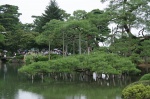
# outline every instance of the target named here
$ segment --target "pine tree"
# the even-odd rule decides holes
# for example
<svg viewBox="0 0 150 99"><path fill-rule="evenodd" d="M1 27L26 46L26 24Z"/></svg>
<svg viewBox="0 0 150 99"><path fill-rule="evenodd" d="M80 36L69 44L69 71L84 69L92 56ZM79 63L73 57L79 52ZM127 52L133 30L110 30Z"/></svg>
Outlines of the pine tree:
<svg viewBox="0 0 150 99"><path fill-rule="evenodd" d="M6 30L7 31L13 31L14 32L18 27L20 23L19 20L19 16L22 14L18 13L18 7L16 6L5 4L7 5L1 5L0 8L0 23Z"/></svg>
<svg viewBox="0 0 150 99"><path fill-rule="evenodd" d="M42 16L37 17L35 21L34 22L35 26L36 26L35 30L38 32L42 32L43 31L42 27L48 22L53 19L62 20L63 20L63 15L64 11L62 9L61 10L57 4L58 3L54 0L51 0L50 3L46 8L45 13L42 14Z"/></svg>

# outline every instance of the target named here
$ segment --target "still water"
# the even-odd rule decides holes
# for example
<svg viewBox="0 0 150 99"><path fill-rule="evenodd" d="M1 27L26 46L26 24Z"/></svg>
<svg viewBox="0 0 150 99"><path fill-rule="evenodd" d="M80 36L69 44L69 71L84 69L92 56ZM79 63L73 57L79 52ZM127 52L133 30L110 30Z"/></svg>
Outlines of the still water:
<svg viewBox="0 0 150 99"><path fill-rule="evenodd" d="M111 81L110 80L106 81L101 81L97 82L93 80L94 81L79 81L81 80L75 81L50 81L46 82L36 81L33 82L29 80L23 79L22 79L21 75L17 73L18 67L19 69L21 65L13 64L2 64L1 62L0 67L0 99L121 99L121 92L124 87L130 83L132 83L135 79L128 78L123 81L119 80Z"/></svg>

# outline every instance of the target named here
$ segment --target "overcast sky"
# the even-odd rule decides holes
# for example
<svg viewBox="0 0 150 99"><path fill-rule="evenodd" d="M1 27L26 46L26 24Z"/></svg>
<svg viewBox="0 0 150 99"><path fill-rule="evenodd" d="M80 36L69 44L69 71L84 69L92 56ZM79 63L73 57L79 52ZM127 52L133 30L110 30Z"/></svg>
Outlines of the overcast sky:
<svg viewBox="0 0 150 99"><path fill-rule="evenodd" d="M15 5L19 7L19 13L23 13L22 14L20 17L20 21L23 23L31 23L33 22L33 18L30 17L33 15L37 15L35 16L41 15L49 4L50 0L0 0L0 5L9 4L11 5ZM72 14L74 12L72 11L79 10L86 10L88 12L94 9L98 9L97 8L102 10L105 6L106 8L106 4L102 4L101 5L100 0L56 0L56 3L57 1L59 7L64 10L68 13Z"/></svg>

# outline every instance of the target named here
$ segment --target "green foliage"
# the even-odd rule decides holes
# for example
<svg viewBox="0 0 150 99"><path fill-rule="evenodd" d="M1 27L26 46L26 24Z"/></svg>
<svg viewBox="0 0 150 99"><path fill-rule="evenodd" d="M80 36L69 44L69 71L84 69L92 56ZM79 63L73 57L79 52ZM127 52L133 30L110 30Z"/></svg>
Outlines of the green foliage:
<svg viewBox="0 0 150 99"><path fill-rule="evenodd" d="M20 29L18 29L17 31L16 29L15 35L11 33L7 33L7 39L6 44L8 48L8 50L15 51L22 48L23 49L30 49L34 46L36 46L35 41L35 37L36 37L38 33L34 32L26 32Z"/></svg>
<svg viewBox="0 0 150 99"><path fill-rule="evenodd" d="M26 65L24 66L20 69L19 70L20 73L30 74L31 75L35 75L39 73L48 73L49 71L47 70L50 70L46 68L48 68L48 64L47 63L49 62L35 62L31 64L30 63L27 67Z"/></svg>
<svg viewBox="0 0 150 99"><path fill-rule="evenodd" d="M40 54L32 54L30 55L26 55L25 57L25 61L26 65L30 64L34 62L43 61L48 61L48 57L46 56L44 56Z"/></svg>
<svg viewBox="0 0 150 99"><path fill-rule="evenodd" d="M43 26L46 25L47 22L51 22L49 21L55 19L59 20L63 20L64 16L65 18L67 14L66 14L64 10L60 9L59 6L58 6L56 1L54 0L50 0L50 2L48 6L46 8L45 13L42 14L42 16L38 17L37 16L34 22L34 23L36 27L35 26L35 31L39 32L43 32Z"/></svg>
<svg viewBox="0 0 150 99"><path fill-rule="evenodd" d="M8 4L4 5L1 5L0 8L0 23L6 30L7 31L13 31L13 32L18 28L19 24L19 19L20 13L18 13L18 7L13 5L9 5Z"/></svg>
<svg viewBox="0 0 150 99"><path fill-rule="evenodd" d="M39 67L37 68L43 68L42 64L43 63L45 67L44 66L45 70L47 67L47 71L52 72L72 72L76 70L77 69L82 69L82 70L86 69L100 73L115 74L130 73L136 73L140 72L136 67L128 58L124 58L119 56L115 54L107 53L99 51L98 52L94 52L89 55L85 54L73 56L63 57L65 58L60 58L53 60L49 60L49 61L33 63L21 68L19 69L23 72L27 72L31 65L33 70L37 65L39 63L41 64L37 66ZM31 57L28 56L26 59L27 64L35 61L33 56ZM39 72L35 72L35 74L37 73ZM30 62L29 60L30 57ZM42 67L40 67L41 65ZM30 73L29 71L28 73Z"/></svg>
<svg viewBox="0 0 150 99"><path fill-rule="evenodd" d="M30 64L34 62L43 61L48 61L48 56L47 55L45 56L41 54L29 54L31 55L26 55L25 57L25 61L26 65ZM51 58L51 60L62 58L62 56L55 54L50 54Z"/></svg>
<svg viewBox="0 0 150 99"><path fill-rule="evenodd" d="M99 36L98 34L97 39L101 40L99 41L101 42L105 42L103 41L102 41L102 37L105 37L109 35L110 31L110 29L108 27L109 23L109 19L107 14L103 11L98 9L95 9L93 10L87 14L87 20L89 20L89 22L95 26L98 30Z"/></svg>
<svg viewBox="0 0 150 99"><path fill-rule="evenodd" d="M50 57L52 60L62 58L62 56L58 54L50 54Z"/></svg>
<svg viewBox="0 0 150 99"><path fill-rule="evenodd" d="M48 41L49 43L50 41L51 49L61 47L62 50L62 46L67 46L68 50L69 51L74 53L72 54L78 53L76 52L81 52L81 48L84 51L88 50L87 49L87 47L99 47L99 42L102 37L103 40L100 41L104 41L103 42L107 39L103 39L104 38L103 35L106 38L106 37L110 31L109 32L108 25L108 20L104 19L104 12L99 10L91 11L93 12L88 13L83 10L76 10L78 11L74 11L74 16L70 16L74 19L71 19L71 18L64 22L57 19L52 19L45 24L42 29L43 29L41 35L37 36L36 38L36 42L39 44L44 44L44 43L48 45ZM81 46L80 47L80 48L77 47ZM77 39L80 38L79 40ZM96 40L94 39L97 38ZM79 43L80 41L80 45ZM67 50L66 48L65 50ZM63 43L60 43L61 42Z"/></svg>
<svg viewBox="0 0 150 99"><path fill-rule="evenodd" d="M15 58L9 59L8 63L24 63L24 55L18 55L14 57Z"/></svg>
<svg viewBox="0 0 150 99"><path fill-rule="evenodd" d="M39 55L34 57L33 57L35 62L42 61L48 61L48 57L47 56Z"/></svg>
<svg viewBox="0 0 150 99"><path fill-rule="evenodd" d="M42 62L35 62L26 66L24 66L21 68L19 70L20 73L25 73L33 75L35 75L39 73L43 73L54 72L72 72L74 69L78 61L76 59L72 58L63 58L55 60L54 60Z"/></svg>
<svg viewBox="0 0 150 99"><path fill-rule="evenodd" d="M119 56L115 54L109 53L109 54L102 52L96 52L92 54L92 58L89 59L89 61L92 65L91 64L93 71L94 71L102 73L104 72L105 73L115 74L119 74L127 72L140 72L137 68L136 70L136 66L128 59L130 58L124 58Z"/></svg>
<svg viewBox="0 0 150 99"><path fill-rule="evenodd" d="M24 59L24 55L18 55L20 56L16 56L15 59Z"/></svg>
<svg viewBox="0 0 150 99"><path fill-rule="evenodd" d="M149 85L137 84L135 85L129 86L122 91L122 98L125 99L149 99L150 97L150 86Z"/></svg>
<svg viewBox="0 0 150 99"><path fill-rule="evenodd" d="M48 41L48 36L41 34L39 35L35 38L36 43L40 45L44 44L48 44L47 41L48 43L47 39Z"/></svg>
<svg viewBox="0 0 150 99"><path fill-rule="evenodd" d="M115 23L121 27L119 27L120 29L124 28L124 31L130 35L130 36L134 36L130 33L133 32L129 30L131 30L131 27L137 28L141 27L139 28L145 28L143 29L149 30L149 26L148 22L150 17L147 15L150 14L146 12L148 12L150 7L149 4L149 0L118 0L120 1L113 0L102 0L100 1L104 2L108 1L106 2L109 3L108 9L107 7L106 10L108 14L109 18L111 22Z"/></svg>
<svg viewBox="0 0 150 99"><path fill-rule="evenodd" d="M79 65L79 61L77 59L70 57L65 57L67 58L63 58L55 60L49 61L50 67L51 68L53 72L73 72L78 65Z"/></svg>
<svg viewBox="0 0 150 99"><path fill-rule="evenodd" d="M150 80L150 73L148 74L144 74L140 79L140 81L146 80Z"/></svg>
<svg viewBox="0 0 150 99"><path fill-rule="evenodd" d="M24 60L26 64L27 65L32 63L33 61L34 63L33 56L31 55L26 55L24 59Z"/></svg>
<svg viewBox="0 0 150 99"><path fill-rule="evenodd" d="M137 64L140 63L141 59L139 54L133 53L130 57L130 58L132 62Z"/></svg>
<svg viewBox="0 0 150 99"><path fill-rule="evenodd" d="M1 34L0 35L0 43L4 42L5 38L5 36Z"/></svg>
<svg viewBox="0 0 150 99"><path fill-rule="evenodd" d="M141 42L141 48L140 46L141 51L140 56L144 57L145 56L150 57L150 50L149 52L150 46L150 40L145 40Z"/></svg>
<svg viewBox="0 0 150 99"><path fill-rule="evenodd" d="M73 17L71 17L75 20L82 20L86 18L86 16L87 12L84 10L77 10L73 12Z"/></svg>
<svg viewBox="0 0 150 99"><path fill-rule="evenodd" d="M0 43L3 43L5 39L5 35L1 34L5 32L5 28L0 24Z"/></svg>
<svg viewBox="0 0 150 99"><path fill-rule="evenodd" d="M0 32L4 32L5 30L5 29L1 24L0 26Z"/></svg>
<svg viewBox="0 0 150 99"><path fill-rule="evenodd" d="M44 44L44 43L48 45L50 41L52 46L53 44L53 46L50 47L54 48L56 47L53 47L54 45L57 46L56 42L57 43L60 41L57 41L63 37L58 37L58 35L62 32L60 31L59 31L62 26L63 21L58 20L54 19L52 19L52 20L46 23L43 27L43 31L40 35L36 37L36 42L39 44Z"/></svg>
<svg viewBox="0 0 150 99"><path fill-rule="evenodd" d="M138 42L140 41L136 39L132 39L129 37L122 37L119 39L114 39L114 44L113 42L109 48L111 52L112 51L114 53L116 53L122 56L131 56L133 53L132 60L135 55L134 56L133 51L136 50L134 49L138 47ZM135 61L134 59L133 61Z"/></svg>

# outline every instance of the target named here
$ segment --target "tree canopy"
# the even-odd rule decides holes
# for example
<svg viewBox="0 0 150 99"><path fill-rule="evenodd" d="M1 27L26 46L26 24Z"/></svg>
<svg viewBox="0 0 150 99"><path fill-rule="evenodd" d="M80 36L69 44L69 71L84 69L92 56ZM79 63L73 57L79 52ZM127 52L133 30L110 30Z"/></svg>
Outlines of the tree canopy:
<svg viewBox="0 0 150 99"><path fill-rule="evenodd" d="M110 22L116 23L121 30L122 28L122 32L126 33L131 36L134 36L134 34L139 34L132 31L130 30L133 28L139 29L137 28L143 29L147 31L149 31L149 24L150 16L149 18L150 11L149 0L118 0L120 1L112 0L100 0L103 2L109 2L109 6L106 9L107 12L109 16Z"/></svg>
<svg viewBox="0 0 150 99"><path fill-rule="evenodd" d="M49 47L49 51L56 48L62 51L63 56L70 55L67 53L71 53L72 57L67 58L67 57L57 60L50 61L44 64L43 62L35 63L30 66L37 70L36 66L42 69L34 72L34 73L41 72L46 71L44 72L58 71L60 67L64 73L65 70L67 72L75 68L84 69L89 69L100 73L105 72L112 74L120 74L129 71L139 71L135 67L135 65L144 64L150 64L149 56L150 57L149 48L150 50L150 36L148 35L150 28L150 24L149 23L150 19L149 15L150 13L150 9L149 0L101 0L101 2L109 2L109 6L104 10L94 9L88 13L84 10L78 10L74 11L72 15L68 14L64 10L60 8L55 0L50 0L50 2L41 16L32 16L35 18L34 23L30 24L22 24L19 20L19 16L21 15L18 11L18 7L13 5L0 5L0 32L7 32L4 34L0 33L0 48L4 50L5 49L13 52L19 49L30 49L36 47L40 49L44 49ZM109 46L105 47L104 48L105 53L95 52L94 51L102 47L99 43L108 43L109 41ZM115 28L111 29L108 26L113 23L117 24ZM140 29L137 31L133 31L133 29ZM72 56L76 54L81 54L78 56ZM44 68L48 66L48 71ZM43 67L40 67L40 64L43 64ZM49 67L48 64L53 64ZM142 36L136 36L140 34ZM147 35L144 34L146 31ZM27 66L23 68L28 68ZM64 68L61 67L64 66Z"/></svg>
<svg viewBox="0 0 150 99"><path fill-rule="evenodd" d="M7 31L13 31L13 32L18 28L19 24L19 16L22 14L18 12L18 6L11 5L5 4L7 5L1 5L0 8L0 23L6 30Z"/></svg>
<svg viewBox="0 0 150 99"><path fill-rule="evenodd" d="M45 25L47 25L45 24L51 20L55 19L60 20L64 20L67 16L67 15L64 10L60 9L56 1L54 0L50 0L50 2L48 6L47 5L45 12L40 16L38 16L34 17L36 18L34 22L34 23L36 27L35 26L35 31L39 32L43 32L43 28L41 28Z"/></svg>

